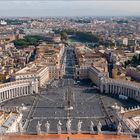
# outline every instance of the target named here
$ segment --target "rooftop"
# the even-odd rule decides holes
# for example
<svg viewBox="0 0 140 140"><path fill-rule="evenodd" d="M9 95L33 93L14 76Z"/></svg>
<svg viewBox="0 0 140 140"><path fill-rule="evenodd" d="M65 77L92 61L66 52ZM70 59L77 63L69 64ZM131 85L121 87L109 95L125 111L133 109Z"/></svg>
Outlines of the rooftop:
<svg viewBox="0 0 140 140"><path fill-rule="evenodd" d="M11 112L9 113L4 113L4 114L5 115L1 116L0 129L0 133L5 132L16 120L18 116L18 114L16 113ZM2 113L4 112L0 112ZM2 114L1 114L1 115L2 115Z"/></svg>
<svg viewBox="0 0 140 140"><path fill-rule="evenodd" d="M119 140L117 139L122 140L133 140L133 138L131 136L127 135L106 135L102 134L98 135L80 134L71 135L67 134L51 134L47 135L15 135L3 136L4 140L20 140L18 139L23 140L52 140L50 139L59 140L95 140L93 139L98 140L112 140L116 139Z"/></svg>
<svg viewBox="0 0 140 140"><path fill-rule="evenodd" d="M36 73L37 73L41 70L43 69L41 68L45 67L41 64L35 65L37 64L31 63L29 64L24 68L18 71L17 71L15 75L22 74Z"/></svg>

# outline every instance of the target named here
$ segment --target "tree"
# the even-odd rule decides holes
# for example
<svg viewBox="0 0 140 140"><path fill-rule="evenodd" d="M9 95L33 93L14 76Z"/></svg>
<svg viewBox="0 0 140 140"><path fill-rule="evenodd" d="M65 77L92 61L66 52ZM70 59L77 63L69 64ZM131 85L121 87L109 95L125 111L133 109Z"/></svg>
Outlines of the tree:
<svg viewBox="0 0 140 140"><path fill-rule="evenodd" d="M3 82L5 79L5 75L0 73L0 82Z"/></svg>
<svg viewBox="0 0 140 140"><path fill-rule="evenodd" d="M61 40L66 41L68 38L68 36L66 32L62 32L61 35Z"/></svg>
<svg viewBox="0 0 140 140"><path fill-rule="evenodd" d="M131 60L125 61L125 67L128 65L130 65L134 67L138 66L139 64L140 66L140 54L138 58L136 55L134 55Z"/></svg>
<svg viewBox="0 0 140 140"><path fill-rule="evenodd" d="M29 46L30 45L34 45L35 46L39 45L41 39L43 39L43 37L39 36L25 36L25 38L23 39L21 39L13 41L14 43L17 48L24 48Z"/></svg>

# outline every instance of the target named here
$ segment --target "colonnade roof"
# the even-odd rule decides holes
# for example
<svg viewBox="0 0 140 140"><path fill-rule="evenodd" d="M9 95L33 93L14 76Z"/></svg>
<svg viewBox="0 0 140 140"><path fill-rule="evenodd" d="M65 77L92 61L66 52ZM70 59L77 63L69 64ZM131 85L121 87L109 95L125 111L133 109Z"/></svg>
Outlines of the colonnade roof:
<svg viewBox="0 0 140 140"><path fill-rule="evenodd" d="M121 85L121 84L125 86L125 85L128 86L135 87L136 88L140 88L140 84L138 83L133 82L125 80L120 79L122 80L108 78L104 78L104 82L108 83L112 83L116 84Z"/></svg>
<svg viewBox="0 0 140 140"><path fill-rule="evenodd" d="M30 80L16 80L18 81L9 82L4 84L0 84L0 89L4 88L9 86L22 84L26 83L30 83L32 81Z"/></svg>

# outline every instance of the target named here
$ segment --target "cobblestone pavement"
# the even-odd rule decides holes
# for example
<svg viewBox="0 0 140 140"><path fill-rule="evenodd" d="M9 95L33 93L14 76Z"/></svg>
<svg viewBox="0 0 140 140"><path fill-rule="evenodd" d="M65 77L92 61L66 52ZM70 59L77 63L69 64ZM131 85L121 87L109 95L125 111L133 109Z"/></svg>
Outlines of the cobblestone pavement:
<svg viewBox="0 0 140 140"><path fill-rule="evenodd" d="M81 130L84 131L90 131L90 124L92 120L95 126L94 128L96 131L96 126L99 120L102 124L102 130L111 130L116 129L111 126L110 127L111 122L109 122L106 114L101 104L101 98L104 103L105 108L111 116L112 112L111 107L115 102L119 105L126 107L134 105L136 105L136 103L123 101L115 99L115 98L102 95L96 90L94 88L89 80L80 81L80 83L75 84L76 82L71 79L62 79L64 80L56 81L57 85L53 86L49 89L42 89L40 93L37 95L28 96L14 99L7 102L5 102L4 106L20 106L23 102L27 108L27 110L23 111L24 117L23 115L23 119L24 125L27 120L28 120L27 127L26 125L27 132L36 132L36 126L38 122L42 123L41 128L41 130L45 132L46 131L45 126L46 121L49 121L50 125L50 131L53 133L57 133L57 124L59 120L61 121L62 125L62 130L65 134L66 130L66 123L68 119L72 119L72 124L71 129L76 132L77 130L77 125L79 120L83 122ZM113 124L117 124L118 123L116 119L113 119ZM72 109L68 110L69 107L72 107Z"/></svg>

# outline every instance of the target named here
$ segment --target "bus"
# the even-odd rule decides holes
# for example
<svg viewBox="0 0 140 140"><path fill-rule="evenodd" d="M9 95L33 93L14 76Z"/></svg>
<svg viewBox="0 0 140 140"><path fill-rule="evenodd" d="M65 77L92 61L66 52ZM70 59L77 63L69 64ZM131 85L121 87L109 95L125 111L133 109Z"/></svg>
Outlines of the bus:
<svg viewBox="0 0 140 140"><path fill-rule="evenodd" d="M128 97L123 95L119 95L119 99L127 100L128 98Z"/></svg>

